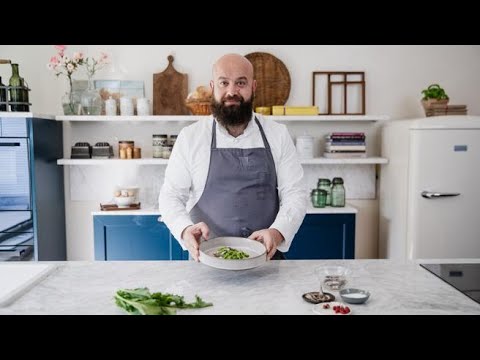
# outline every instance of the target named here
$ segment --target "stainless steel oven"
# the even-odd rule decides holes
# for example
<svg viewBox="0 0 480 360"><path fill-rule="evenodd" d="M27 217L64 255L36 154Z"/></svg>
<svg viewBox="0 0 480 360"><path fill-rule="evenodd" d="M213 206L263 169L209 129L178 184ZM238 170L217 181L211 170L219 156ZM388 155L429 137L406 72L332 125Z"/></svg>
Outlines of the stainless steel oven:
<svg viewBox="0 0 480 360"><path fill-rule="evenodd" d="M26 120L5 118L0 120L0 261L11 260L28 260L34 258L34 240L33 213L31 188L30 149L30 141L28 137L27 124Z"/></svg>

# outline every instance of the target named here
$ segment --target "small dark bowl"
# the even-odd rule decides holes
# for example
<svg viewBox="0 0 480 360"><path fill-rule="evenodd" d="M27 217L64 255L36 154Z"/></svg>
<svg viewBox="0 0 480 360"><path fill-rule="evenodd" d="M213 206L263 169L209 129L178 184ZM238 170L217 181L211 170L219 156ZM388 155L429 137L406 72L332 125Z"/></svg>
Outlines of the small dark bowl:
<svg viewBox="0 0 480 360"><path fill-rule="evenodd" d="M344 301L351 304L361 304L366 302L370 296L370 294L368 291L357 289L352 288L348 288L340 291L339 293L343 301Z"/></svg>

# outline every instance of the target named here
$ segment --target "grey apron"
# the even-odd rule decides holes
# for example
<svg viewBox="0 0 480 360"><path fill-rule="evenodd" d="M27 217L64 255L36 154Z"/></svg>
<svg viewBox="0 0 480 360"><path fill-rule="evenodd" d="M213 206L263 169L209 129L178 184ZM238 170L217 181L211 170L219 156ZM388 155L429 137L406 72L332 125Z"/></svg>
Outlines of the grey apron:
<svg viewBox="0 0 480 360"><path fill-rule="evenodd" d="M217 148L216 139L216 120L213 121L210 165L204 191L198 202L189 213L194 224L203 221L210 227L210 238L221 236L247 237L254 231L269 228L276 218L279 208L279 199L277 189L277 179L274 161L269 144L259 121L255 117L255 122L259 127L265 148L240 149L236 148Z"/></svg>

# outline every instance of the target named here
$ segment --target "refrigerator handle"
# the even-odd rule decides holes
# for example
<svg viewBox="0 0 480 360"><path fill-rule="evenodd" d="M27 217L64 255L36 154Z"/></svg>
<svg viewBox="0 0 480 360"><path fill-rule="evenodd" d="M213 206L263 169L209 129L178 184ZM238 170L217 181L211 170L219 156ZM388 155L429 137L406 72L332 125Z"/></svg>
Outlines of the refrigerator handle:
<svg viewBox="0 0 480 360"><path fill-rule="evenodd" d="M451 197L458 196L461 194L459 193L448 193L432 192L424 191L421 193L422 197L429 199L432 199L444 197Z"/></svg>

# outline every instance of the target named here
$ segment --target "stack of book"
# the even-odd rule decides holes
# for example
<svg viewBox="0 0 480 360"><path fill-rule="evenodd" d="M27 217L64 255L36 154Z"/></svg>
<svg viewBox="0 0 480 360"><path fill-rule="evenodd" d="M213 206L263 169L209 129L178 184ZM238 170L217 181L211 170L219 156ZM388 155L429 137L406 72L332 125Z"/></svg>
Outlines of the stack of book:
<svg viewBox="0 0 480 360"><path fill-rule="evenodd" d="M467 106L465 105L456 105L436 104L432 104L424 109L427 117L433 116L452 115L467 115Z"/></svg>
<svg viewBox="0 0 480 360"><path fill-rule="evenodd" d="M327 158L366 158L366 146L365 133L361 132L334 132L326 136L326 140L325 151L323 156Z"/></svg>

